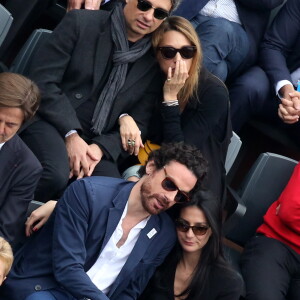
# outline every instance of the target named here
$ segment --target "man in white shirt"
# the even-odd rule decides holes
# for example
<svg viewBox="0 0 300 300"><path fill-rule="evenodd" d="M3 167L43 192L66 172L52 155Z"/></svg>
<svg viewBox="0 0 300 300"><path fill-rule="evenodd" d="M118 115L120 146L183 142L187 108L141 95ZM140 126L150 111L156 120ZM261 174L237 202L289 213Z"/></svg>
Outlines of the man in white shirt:
<svg viewBox="0 0 300 300"><path fill-rule="evenodd" d="M176 203L189 201L193 192L201 186L207 171L207 164L199 150L194 147L180 143L165 145L150 154L148 162L141 172L142 178L136 183L110 177L91 177L76 181L68 187L49 220L34 239L23 248L15 258L15 264L3 287L1 299L18 300L22 299L31 300L35 299L44 300L56 299L61 300L87 299L100 300L114 300L137 299L158 265L160 265L173 246L176 240L175 228L169 216L164 212Z"/></svg>
<svg viewBox="0 0 300 300"><path fill-rule="evenodd" d="M173 14L179 15L184 17L191 21L199 35L202 46L204 58L204 66L211 72L224 81L228 78L235 76L241 71L254 64L256 58L258 45L262 37L268 21L270 10L282 3L283 0L183 0L181 4Z"/></svg>

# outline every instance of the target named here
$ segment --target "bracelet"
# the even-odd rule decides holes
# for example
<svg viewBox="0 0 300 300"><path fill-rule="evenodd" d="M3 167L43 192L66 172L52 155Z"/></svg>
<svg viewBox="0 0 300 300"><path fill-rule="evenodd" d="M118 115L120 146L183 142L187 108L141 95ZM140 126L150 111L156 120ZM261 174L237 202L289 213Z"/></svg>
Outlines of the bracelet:
<svg viewBox="0 0 300 300"><path fill-rule="evenodd" d="M119 119L125 116L129 116L129 114L128 113L124 113L120 115L119 118Z"/></svg>
<svg viewBox="0 0 300 300"><path fill-rule="evenodd" d="M78 130L71 130L65 135L65 139L66 138L71 135L78 132L76 131Z"/></svg>
<svg viewBox="0 0 300 300"><path fill-rule="evenodd" d="M175 100L168 101L164 101L161 103L165 106L178 106L179 104L178 100L177 99Z"/></svg>

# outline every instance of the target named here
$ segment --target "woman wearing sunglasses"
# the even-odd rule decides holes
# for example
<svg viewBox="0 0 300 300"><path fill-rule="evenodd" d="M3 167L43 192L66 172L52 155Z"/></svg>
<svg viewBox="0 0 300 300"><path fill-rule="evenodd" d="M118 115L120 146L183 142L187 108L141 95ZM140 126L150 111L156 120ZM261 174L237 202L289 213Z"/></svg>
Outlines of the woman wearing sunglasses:
<svg viewBox="0 0 300 300"><path fill-rule="evenodd" d="M242 278L234 271L229 266L225 260L222 253L221 234L221 219L220 208L216 201L212 201L206 192L201 191L194 195L195 202L191 202L187 204L182 204L180 211L175 223L178 238L178 242L165 261L157 270L139 300L183 300L238 300L241 294L242 288Z"/></svg>
<svg viewBox="0 0 300 300"><path fill-rule="evenodd" d="M208 161L210 166L210 173L208 177L207 187L215 193L218 199L223 199L225 184L225 158L232 133L229 112L229 98L227 89L224 83L201 66L202 58L202 53L197 34L191 24L184 18L173 16L166 19L154 33L152 39L153 48L162 72L164 85L162 99L158 99L157 109L152 121L149 131L148 138L152 143L159 145L163 142L183 142L197 146ZM137 155L140 147L143 147L138 126L131 117L127 115L119 119L122 142L124 149Z"/></svg>

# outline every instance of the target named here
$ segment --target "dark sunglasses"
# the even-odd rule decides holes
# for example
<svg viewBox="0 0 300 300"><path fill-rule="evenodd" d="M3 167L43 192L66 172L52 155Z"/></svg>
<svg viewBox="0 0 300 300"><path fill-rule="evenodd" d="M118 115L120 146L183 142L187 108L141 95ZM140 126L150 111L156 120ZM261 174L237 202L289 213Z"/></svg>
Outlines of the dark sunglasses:
<svg viewBox="0 0 300 300"><path fill-rule="evenodd" d="M178 191L175 197L174 201L178 203L182 203L189 202L190 200L189 194L180 190L179 189L174 182L168 175L164 166L165 178L161 183L162 187L167 191Z"/></svg>
<svg viewBox="0 0 300 300"><path fill-rule="evenodd" d="M169 16L169 12L161 8L157 8L153 7L151 3L145 0L138 0L137 4L137 8L142 11L147 11L151 9L152 7L154 10L154 14L153 14L156 19L162 20L168 17Z"/></svg>
<svg viewBox="0 0 300 300"><path fill-rule="evenodd" d="M164 59L173 59L176 55L178 51L183 59L190 59L194 57L196 50L197 50L195 46L185 46L179 49L178 49L171 47L166 46L164 47L159 47L157 48L161 53Z"/></svg>
<svg viewBox="0 0 300 300"><path fill-rule="evenodd" d="M186 222L181 219L177 219L175 222L175 225L178 231L184 232L188 232L190 228L191 228L194 234L198 236L205 235L207 232L209 228L209 226L202 225L198 225L192 226L188 225Z"/></svg>

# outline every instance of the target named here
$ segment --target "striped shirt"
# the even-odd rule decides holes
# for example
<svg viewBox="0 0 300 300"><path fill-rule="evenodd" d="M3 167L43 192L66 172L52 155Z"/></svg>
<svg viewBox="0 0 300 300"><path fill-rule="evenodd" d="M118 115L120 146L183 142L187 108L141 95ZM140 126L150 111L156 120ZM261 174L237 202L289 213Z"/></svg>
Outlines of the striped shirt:
<svg viewBox="0 0 300 300"><path fill-rule="evenodd" d="M236 6L233 0L209 0L207 4L204 6L200 12L201 15L217 18L219 17L227 19L227 20L241 24L240 18L239 18Z"/></svg>

